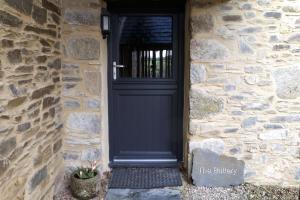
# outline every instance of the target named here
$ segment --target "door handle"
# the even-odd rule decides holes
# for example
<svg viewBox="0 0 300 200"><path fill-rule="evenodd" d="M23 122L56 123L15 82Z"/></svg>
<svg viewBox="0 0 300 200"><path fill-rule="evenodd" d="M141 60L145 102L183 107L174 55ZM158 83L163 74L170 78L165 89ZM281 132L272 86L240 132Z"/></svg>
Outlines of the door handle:
<svg viewBox="0 0 300 200"><path fill-rule="evenodd" d="M113 63L113 79L116 80L117 78L117 68L123 68L126 66L122 65L117 65L115 60Z"/></svg>

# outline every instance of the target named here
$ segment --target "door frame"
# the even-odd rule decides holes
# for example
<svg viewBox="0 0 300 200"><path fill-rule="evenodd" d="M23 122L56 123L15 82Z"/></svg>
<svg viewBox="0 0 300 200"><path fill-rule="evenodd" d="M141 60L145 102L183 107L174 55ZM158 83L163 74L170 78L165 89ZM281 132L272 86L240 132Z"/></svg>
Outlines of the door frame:
<svg viewBox="0 0 300 200"><path fill-rule="evenodd" d="M178 21L175 27L177 31L177 63L178 85L178 105L177 134L177 157L178 161L176 165L181 165L183 162L183 125L184 91L184 47L185 17L185 7L180 4L180 5L173 4L173 7L170 7L170 4L159 4L155 5L150 3L148 6L136 4L132 5L113 5L108 4L108 8L109 12L119 14L132 14L145 15L150 14L173 15L177 15ZM108 38L108 61L107 65L108 97L108 119L109 155L109 166L112 167L125 166L122 164L117 164L113 162L114 144L114 137L111 128L113 125L113 119L112 115L113 107L113 79L112 74L113 50L114 40L109 33ZM133 162L132 164L126 164L126 166L134 165L133 166L149 167L153 166L158 167L167 167L174 166L174 164L165 163L155 164L148 163L142 164L138 164Z"/></svg>

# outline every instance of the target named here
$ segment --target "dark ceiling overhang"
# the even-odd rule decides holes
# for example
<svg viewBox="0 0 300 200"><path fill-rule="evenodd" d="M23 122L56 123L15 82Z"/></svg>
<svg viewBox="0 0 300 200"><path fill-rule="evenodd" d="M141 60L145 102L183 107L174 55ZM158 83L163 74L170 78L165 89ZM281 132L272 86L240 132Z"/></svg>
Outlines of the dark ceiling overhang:
<svg viewBox="0 0 300 200"><path fill-rule="evenodd" d="M124 10L132 8L139 8L144 10L146 9L147 10L156 9L154 10L161 9L184 9L185 7L186 0L106 0L107 4L109 10Z"/></svg>

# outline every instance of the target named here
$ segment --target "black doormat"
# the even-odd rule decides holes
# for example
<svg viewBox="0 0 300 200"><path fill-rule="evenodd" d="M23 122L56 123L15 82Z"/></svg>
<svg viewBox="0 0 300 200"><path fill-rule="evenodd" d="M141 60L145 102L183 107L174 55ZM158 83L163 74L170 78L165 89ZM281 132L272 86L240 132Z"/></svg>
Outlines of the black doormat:
<svg viewBox="0 0 300 200"><path fill-rule="evenodd" d="M112 171L112 175L109 184L108 188L116 188L139 189L145 189L158 188L176 186L181 186L182 184L180 172L177 168L114 168Z"/></svg>

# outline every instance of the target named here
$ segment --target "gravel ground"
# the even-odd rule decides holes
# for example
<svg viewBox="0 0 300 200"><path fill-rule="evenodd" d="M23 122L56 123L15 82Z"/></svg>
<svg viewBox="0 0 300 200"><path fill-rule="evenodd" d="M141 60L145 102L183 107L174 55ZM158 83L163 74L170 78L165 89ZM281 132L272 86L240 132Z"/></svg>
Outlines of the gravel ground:
<svg viewBox="0 0 300 200"><path fill-rule="evenodd" d="M286 188L270 186L256 186L249 184L244 184L240 186L225 188L218 188L198 187L191 185L185 184L182 188L182 198L185 200L300 200L299 193L299 188Z"/></svg>
<svg viewBox="0 0 300 200"><path fill-rule="evenodd" d="M255 186L251 184L244 184L239 186L226 188L217 188L199 187L189 184L183 178L183 186L173 188L181 191L182 197L183 200L300 200L300 189L295 187L293 188L287 188L272 186ZM66 188L54 197L54 200L78 200L72 196L68 188ZM100 196L91 200L103 200L107 189L108 179L110 175L106 173L106 178L101 182L102 187Z"/></svg>

